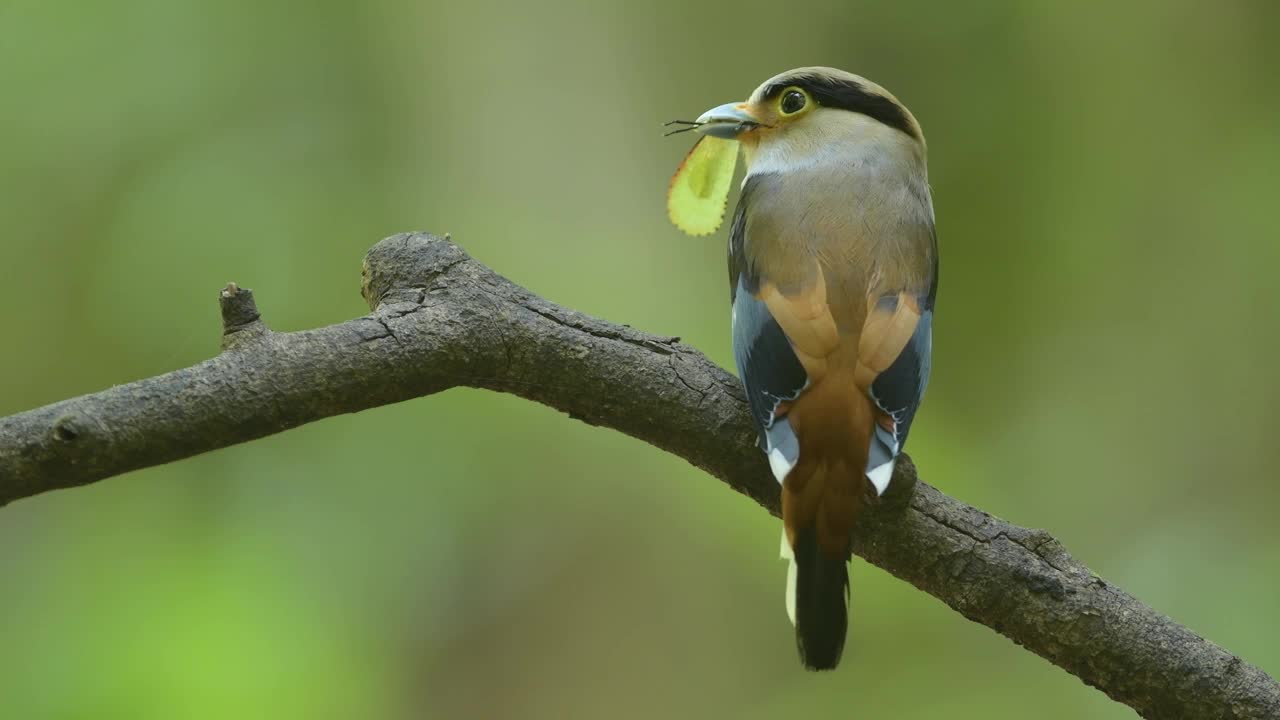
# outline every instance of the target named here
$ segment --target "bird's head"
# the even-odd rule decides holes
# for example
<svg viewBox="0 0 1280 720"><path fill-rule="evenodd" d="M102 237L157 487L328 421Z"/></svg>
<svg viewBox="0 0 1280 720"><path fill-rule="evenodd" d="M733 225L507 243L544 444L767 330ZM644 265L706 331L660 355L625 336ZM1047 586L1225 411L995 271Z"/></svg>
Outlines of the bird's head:
<svg viewBox="0 0 1280 720"><path fill-rule="evenodd" d="M920 126L910 112L891 94L883 88L857 75L827 67L807 67L787 71L764 82L743 102L727 103L707 111L698 118L694 130L703 134L737 141L742 145L750 173L784 170L816 162L832 153L833 144L846 147L859 143L892 148L924 158L924 141Z"/></svg>

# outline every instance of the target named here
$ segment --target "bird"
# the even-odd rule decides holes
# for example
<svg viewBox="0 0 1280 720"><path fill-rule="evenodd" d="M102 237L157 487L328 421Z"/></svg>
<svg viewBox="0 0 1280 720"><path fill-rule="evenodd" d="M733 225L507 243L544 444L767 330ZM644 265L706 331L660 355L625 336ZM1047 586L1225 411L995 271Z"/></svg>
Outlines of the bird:
<svg viewBox="0 0 1280 720"><path fill-rule="evenodd" d="M783 558L789 560L786 602L802 664L810 670L831 670L839 665L847 634L852 530L861 515L886 491L927 387L931 367L932 325L938 282L938 251L923 132L913 114L886 89L858 75L829 67L803 67L766 79L746 100L713 107L688 125L703 136L737 141L747 166L729 231L728 262L734 357L764 453L781 487Z"/></svg>

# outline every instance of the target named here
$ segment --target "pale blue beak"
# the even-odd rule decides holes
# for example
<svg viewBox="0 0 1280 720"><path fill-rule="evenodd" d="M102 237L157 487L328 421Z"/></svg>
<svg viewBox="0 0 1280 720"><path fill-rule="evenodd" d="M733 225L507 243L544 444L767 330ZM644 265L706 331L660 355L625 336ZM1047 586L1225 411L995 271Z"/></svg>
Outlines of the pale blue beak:
<svg viewBox="0 0 1280 720"><path fill-rule="evenodd" d="M697 120L698 125L696 131L703 134L726 139L736 139L742 132L760 125L758 121L743 108L744 103L728 103L714 108L702 114Z"/></svg>

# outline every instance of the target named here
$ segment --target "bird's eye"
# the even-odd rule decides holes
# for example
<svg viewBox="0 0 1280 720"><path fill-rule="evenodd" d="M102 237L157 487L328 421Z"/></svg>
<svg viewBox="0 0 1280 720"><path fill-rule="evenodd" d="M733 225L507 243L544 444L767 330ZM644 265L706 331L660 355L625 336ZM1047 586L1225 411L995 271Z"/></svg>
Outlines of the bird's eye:
<svg viewBox="0 0 1280 720"><path fill-rule="evenodd" d="M804 92L798 89L793 88L785 91L782 96L779 104L779 108L783 115L793 115L804 109L808 103L808 98Z"/></svg>

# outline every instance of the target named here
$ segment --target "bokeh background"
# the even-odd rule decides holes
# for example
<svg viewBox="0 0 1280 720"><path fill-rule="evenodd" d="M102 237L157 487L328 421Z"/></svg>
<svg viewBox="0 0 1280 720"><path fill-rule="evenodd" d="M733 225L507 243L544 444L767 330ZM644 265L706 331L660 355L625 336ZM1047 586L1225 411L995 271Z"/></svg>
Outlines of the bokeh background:
<svg viewBox="0 0 1280 720"><path fill-rule="evenodd" d="M1277 179L1280 162L1280 4L1272 2L716 2L266 2L243 0L0 0L0 413L7 414L198 362L218 350L217 290L230 279L252 288L275 330L307 329L364 313L357 280L363 252L380 237L415 228L448 233L497 271L560 303L657 333L679 335L731 367L722 238L690 240L666 224L662 194L690 139L661 137L659 123L742 97L772 73L810 63L850 68L888 87L914 110L927 132L943 259L933 382L910 448L925 477L952 494L1020 524L1047 528L1103 576L1271 673L1280 673L1280 536L1276 523L1280 424ZM244 446L13 504L0 513L0 718L232 718L605 717L1126 718L1134 715L1051 665L858 559L853 566L855 616L845 663L834 677L801 672L783 610L777 520L676 457L512 397L462 390L311 425Z"/></svg>

